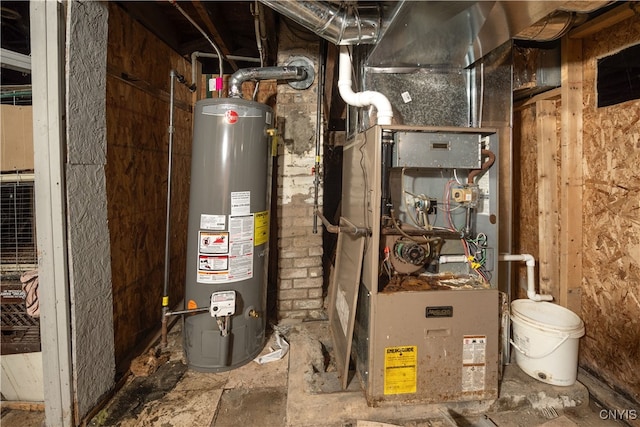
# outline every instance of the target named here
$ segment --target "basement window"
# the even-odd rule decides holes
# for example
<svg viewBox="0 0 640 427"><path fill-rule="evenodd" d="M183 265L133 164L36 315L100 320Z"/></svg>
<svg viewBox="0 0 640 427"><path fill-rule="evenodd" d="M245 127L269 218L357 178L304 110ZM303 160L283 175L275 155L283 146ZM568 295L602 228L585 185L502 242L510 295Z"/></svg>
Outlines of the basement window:
<svg viewBox="0 0 640 427"><path fill-rule="evenodd" d="M629 100L640 99L640 44L625 49L615 54L599 59L597 63L597 81L598 107L604 107L621 103Z"/></svg>

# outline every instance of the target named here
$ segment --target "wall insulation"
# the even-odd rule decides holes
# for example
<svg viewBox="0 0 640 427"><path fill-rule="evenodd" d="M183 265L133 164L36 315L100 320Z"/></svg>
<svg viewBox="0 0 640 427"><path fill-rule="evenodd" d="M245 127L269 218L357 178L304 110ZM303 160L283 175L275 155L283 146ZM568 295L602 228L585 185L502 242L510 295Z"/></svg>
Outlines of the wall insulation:
<svg viewBox="0 0 640 427"><path fill-rule="evenodd" d="M146 343L151 331L160 328L163 284L168 146L170 73L171 68L186 76L191 76L189 63L137 23L113 3L109 3L109 33L107 63L107 193L113 282L115 353L117 373L128 370L128 361L140 352L135 346ZM181 175L173 177L171 204L170 306L173 307L183 299L187 226L192 117L190 92L182 85L176 85L175 92L173 160L173 172Z"/></svg>

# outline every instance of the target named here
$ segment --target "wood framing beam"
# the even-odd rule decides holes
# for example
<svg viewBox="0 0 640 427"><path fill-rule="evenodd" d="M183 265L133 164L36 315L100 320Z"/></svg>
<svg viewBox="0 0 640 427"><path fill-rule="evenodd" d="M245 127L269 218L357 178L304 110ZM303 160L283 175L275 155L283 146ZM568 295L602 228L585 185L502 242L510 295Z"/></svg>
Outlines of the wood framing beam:
<svg viewBox="0 0 640 427"><path fill-rule="evenodd" d="M333 99L333 91L337 84L335 80L338 55L338 47L332 43L327 45L327 50L325 68L324 97L324 111L329 113L325 116L330 117L331 108Z"/></svg>
<svg viewBox="0 0 640 427"><path fill-rule="evenodd" d="M561 158L560 189L560 292L558 298L559 303L577 313L581 313L580 294L583 276L582 256L582 231L583 153L583 85L582 40L563 37L561 47L561 100L561 141L560 154Z"/></svg>
<svg viewBox="0 0 640 427"><path fill-rule="evenodd" d="M558 141L557 134L556 101L544 100L536 102L536 121L538 201L539 279L539 286L542 293L553 295L557 302L560 292L560 276L558 243L559 237L559 206L557 186L557 151Z"/></svg>
<svg viewBox="0 0 640 427"><path fill-rule="evenodd" d="M126 72L117 69L111 65L107 65L107 75L116 79L124 83L132 86L156 98L169 103L171 94L159 88L155 87L149 82L139 77L128 74ZM174 106L190 113L194 110L191 105L178 99L174 99Z"/></svg>
<svg viewBox="0 0 640 427"><path fill-rule="evenodd" d="M201 20L203 21L207 29L210 33L213 38L213 40L218 46L224 56L227 57L231 54L229 49L227 45L220 32L214 24L211 19L205 7L200 0L191 2ZM234 71L237 71L239 68L237 64L234 60L226 58L227 62L231 65Z"/></svg>
<svg viewBox="0 0 640 427"><path fill-rule="evenodd" d="M514 111L520 111L532 104L536 104L541 101L554 100L559 100L561 97L561 90L559 87L538 94L526 100L524 100L514 105Z"/></svg>
<svg viewBox="0 0 640 427"><path fill-rule="evenodd" d="M633 2L626 2L621 5L585 23L569 32L569 38L574 39L581 39L610 27L636 14L640 13L640 4Z"/></svg>

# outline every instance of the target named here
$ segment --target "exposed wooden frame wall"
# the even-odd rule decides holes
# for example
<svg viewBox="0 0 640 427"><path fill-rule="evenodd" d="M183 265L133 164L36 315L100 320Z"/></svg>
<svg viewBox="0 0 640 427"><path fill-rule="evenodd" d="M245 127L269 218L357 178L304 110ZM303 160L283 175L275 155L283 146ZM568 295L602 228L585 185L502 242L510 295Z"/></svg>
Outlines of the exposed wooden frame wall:
<svg viewBox="0 0 640 427"><path fill-rule="evenodd" d="M560 267L558 303L577 313L581 312L580 291L583 274L582 269L582 188L583 182L582 153L583 149L582 102L583 98L582 53L582 41L578 39L571 39L565 36L561 43L561 135L560 154L561 158L560 181Z"/></svg>
<svg viewBox="0 0 640 427"><path fill-rule="evenodd" d="M520 107L534 103L536 107L536 125L538 162L537 167L539 216L538 221L539 257L539 277L540 289L553 295L557 302L577 313L581 313L581 291L583 272L582 261L583 226L582 222L583 166L583 75L582 38L622 21L635 13L633 7L621 5L573 31L562 39L561 54L561 88L541 94L524 103ZM558 145L557 118L558 108L560 115L560 152L555 151ZM559 184L560 192L555 191ZM558 159L561 165L557 169Z"/></svg>
<svg viewBox="0 0 640 427"><path fill-rule="evenodd" d="M538 224L539 256L539 286L542 293L554 295L554 299L558 300L560 295L560 267L557 252L559 245L559 201L557 187L557 148L558 144L557 119L557 110L559 101L548 99L535 102L536 111L537 155L538 206L539 213Z"/></svg>

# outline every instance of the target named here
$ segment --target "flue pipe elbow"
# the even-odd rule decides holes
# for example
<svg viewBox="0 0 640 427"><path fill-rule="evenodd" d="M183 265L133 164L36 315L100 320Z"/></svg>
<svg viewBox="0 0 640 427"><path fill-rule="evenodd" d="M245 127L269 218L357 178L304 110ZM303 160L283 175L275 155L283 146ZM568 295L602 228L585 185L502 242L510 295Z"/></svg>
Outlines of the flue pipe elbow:
<svg viewBox="0 0 640 427"><path fill-rule="evenodd" d="M283 66L279 67L269 67L247 68L236 71L231 77L229 81L229 96L233 98L242 98L242 94L241 87L243 82L250 80L265 80L269 79L284 80L294 80L301 81L307 78L307 71L304 67L298 66Z"/></svg>

